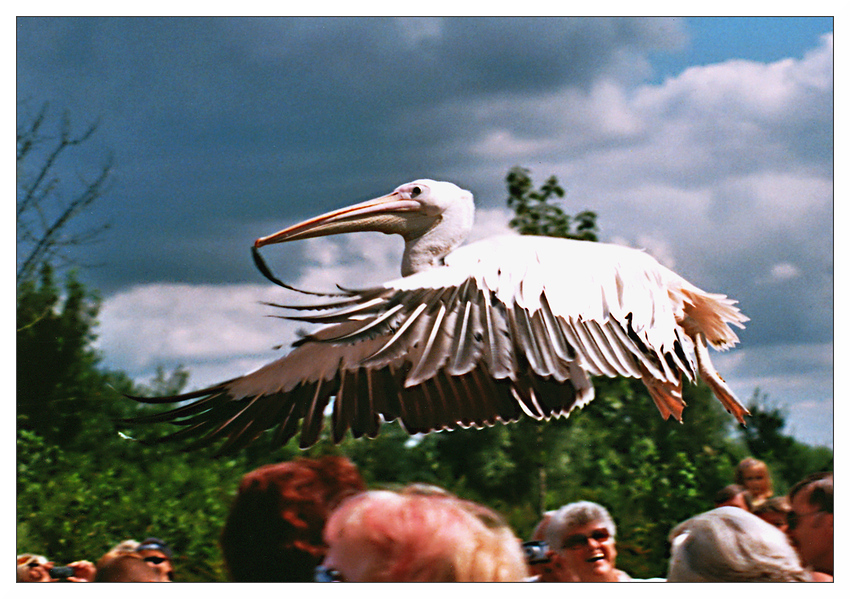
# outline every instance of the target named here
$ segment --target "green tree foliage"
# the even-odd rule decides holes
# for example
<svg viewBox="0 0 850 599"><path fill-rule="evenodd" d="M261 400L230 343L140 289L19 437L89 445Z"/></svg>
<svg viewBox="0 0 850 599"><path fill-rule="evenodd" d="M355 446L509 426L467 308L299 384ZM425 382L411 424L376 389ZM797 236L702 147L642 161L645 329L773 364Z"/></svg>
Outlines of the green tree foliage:
<svg viewBox="0 0 850 599"><path fill-rule="evenodd" d="M548 506L552 508L581 499L596 501L609 508L618 525L619 565L636 577L663 576L666 564L666 536L674 524L712 507L711 496L730 481L737 453L735 444L729 437L731 425L727 415L705 385L685 386L684 395L687 405L681 424L673 420L663 421L641 382L635 379L594 379L597 398L583 410L574 413L568 421L556 423L557 433L565 437L550 464Z"/></svg>
<svg viewBox="0 0 850 599"><path fill-rule="evenodd" d="M555 198L564 198L565 192L555 176L550 176L538 190L534 189L529 169L514 166L509 172L506 178L508 193L507 205L514 209L515 215L509 225L523 235L539 235L569 238L590 241L597 241L596 213L585 210L572 217L565 213L561 207L551 202Z"/></svg>
<svg viewBox="0 0 850 599"><path fill-rule="evenodd" d="M742 436L748 450L748 454L767 463L772 477L775 494L784 494L796 482L809 473L833 470L833 458L832 451L823 447L811 447L801 443L783 432L786 427L787 417L785 411L779 407L771 405L767 396L757 390L747 406L750 413L747 427L742 430Z"/></svg>
<svg viewBox="0 0 850 599"><path fill-rule="evenodd" d="M84 446L89 442L99 443L81 434L84 415L102 412L107 418L101 418L95 431L89 430L86 434L96 436L104 431L109 411L103 407L117 405L106 397L107 383L119 383L95 368L98 358L91 345L94 340L93 328L99 305L97 298L87 293L71 272L62 291L55 285L51 265L44 263L39 280L25 280L17 289L17 406L18 424L42 436L46 441L64 448Z"/></svg>

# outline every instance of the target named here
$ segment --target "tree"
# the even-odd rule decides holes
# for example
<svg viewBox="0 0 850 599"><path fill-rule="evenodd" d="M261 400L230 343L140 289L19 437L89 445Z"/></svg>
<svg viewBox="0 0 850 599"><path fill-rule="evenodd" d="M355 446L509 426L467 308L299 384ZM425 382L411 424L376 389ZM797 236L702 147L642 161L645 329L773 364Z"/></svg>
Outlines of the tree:
<svg viewBox="0 0 850 599"><path fill-rule="evenodd" d="M771 473L775 494L783 494L795 483L807 475L815 472L833 470L833 452L824 447L810 447L799 442L791 436L784 433L787 420L786 413L782 408L770 405L769 397L757 389L747 405L749 411L748 426L740 432L750 455L767 463Z"/></svg>
<svg viewBox="0 0 850 599"><path fill-rule="evenodd" d="M94 339L93 328L99 304L96 298L89 296L72 274L67 280L63 295L56 286L51 265L43 263L39 281L27 280L19 285L17 296L17 319L18 327L16 349L18 427L34 431L49 442L68 447L81 432L82 414L92 409L104 382L95 370L98 358L91 346Z"/></svg>
<svg viewBox="0 0 850 599"><path fill-rule="evenodd" d="M96 240L106 226L92 226L75 229L76 223L105 191L111 172L112 161L109 157L92 176L79 175L79 182L71 184L62 173L74 159L73 150L88 142L97 131L97 123L91 124L80 134L73 134L70 118L66 112L59 118L55 132L48 131L48 105L44 104L35 116L18 123L16 134L17 206L16 210L17 248L18 252L16 278L18 283L38 278L43 264L50 264L54 270L76 263L66 250Z"/></svg>
<svg viewBox="0 0 850 599"><path fill-rule="evenodd" d="M97 238L106 227L79 225L96 199L104 192L111 170L110 158L91 177L80 175L76 182L69 181L68 172L79 172L80 154L74 151L90 140L98 127L93 123L80 134L73 133L70 118L66 112L53 124L46 102L32 118L19 118L16 134L17 199L16 214L17 240L17 393L18 427L36 432L48 442L66 447L80 439L82 421L89 412L102 415L90 423L99 433L112 428L107 416L120 406L106 398L106 382L128 390L130 381L124 376L100 372L97 367L99 357L92 347L96 318L100 305L99 298L80 284L73 269L69 271L62 290L55 282L55 271L77 263L71 249ZM19 115L27 109L24 103L19 105ZM97 434L89 429L88 434L96 438Z"/></svg>
<svg viewBox="0 0 850 599"><path fill-rule="evenodd" d="M555 198L564 198L565 192L554 175L550 176L538 190L534 190L529 170L523 167L515 166L507 173L506 180L508 195L507 204L516 212L509 225L523 235L540 235L591 241L597 241L596 213L589 211L583 211L572 217L565 213L561 207L549 202ZM536 424L533 428L533 436L537 438L538 450L533 454L537 457L532 469L537 472L538 503L537 508L538 516L545 512L546 482L547 477L542 450L539 446L543 431L542 425ZM573 232L573 223L577 224Z"/></svg>
<svg viewBox="0 0 850 599"><path fill-rule="evenodd" d="M508 206L514 209L515 215L510 222L510 226L522 234L539 235L568 238L590 241L597 241L596 213L585 210L572 217L568 215L558 206L549 202L555 198L564 198L565 192L555 176L550 176L538 190L533 190L533 183L528 169L518 166L511 169L506 178L509 195L507 201Z"/></svg>

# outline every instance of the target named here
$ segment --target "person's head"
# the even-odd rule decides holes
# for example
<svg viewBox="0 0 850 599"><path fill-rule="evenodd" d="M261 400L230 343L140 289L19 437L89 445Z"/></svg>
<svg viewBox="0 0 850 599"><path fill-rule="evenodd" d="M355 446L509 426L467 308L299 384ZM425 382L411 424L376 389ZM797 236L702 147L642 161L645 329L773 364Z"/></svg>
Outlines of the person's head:
<svg viewBox="0 0 850 599"><path fill-rule="evenodd" d="M557 570L551 559L551 551L548 555L548 561L544 561L537 563L533 563L529 565L530 572L543 582L558 582L560 578ZM546 534L547 530L555 511L551 510L544 513L540 521L536 526L531 535L530 541L539 542L546 542Z"/></svg>
<svg viewBox="0 0 850 599"><path fill-rule="evenodd" d="M736 483L745 487L750 493L754 501L759 502L764 499L771 496L773 492L771 478L766 463L751 457L742 460L736 468L735 473Z"/></svg>
<svg viewBox="0 0 850 599"><path fill-rule="evenodd" d="M321 563L327 548L322 538L322 531L329 514L346 496L365 490L365 484L355 466L346 457L328 456L317 460L303 459L265 466L249 473L243 477L220 539L220 543L230 578L238 582L312 582L315 567Z"/></svg>
<svg viewBox="0 0 850 599"><path fill-rule="evenodd" d="M325 530L328 551L322 570L338 572L342 580L357 582L460 582L521 581L528 575L520 542L500 517L485 507L447 495L378 491L369 491L347 499L329 518Z"/></svg>
<svg viewBox="0 0 850 599"><path fill-rule="evenodd" d="M530 540L535 541L546 541L546 532L548 527L555 512L555 510L551 510L546 512L545 512L533 531Z"/></svg>
<svg viewBox="0 0 850 599"><path fill-rule="evenodd" d="M172 561L172 551L164 542L159 539L151 537L144 540L136 547L135 552L143 558L143 560L161 572L162 575L172 581L174 576Z"/></svg>
<svg viewBox="0 0 850 599"><path fill-rule="evenodd" d="M101 558L96 565L96 571L94 582L170 582L171 580L164 571L158 568L153 564L146 562L142 556L135 553L111 552Z"/></svg>
<svg viewBox="0 0 850 599"><path fill-rule="evenodd" d="M16 563L17 567L16 574L16 582L48 582L52 579L49 574L49 570L52 564L44 556L28 553L17 555Z"/></svg>
<svg viewBox="0 0 850 599"><path fill-rule="evenodd" d="M781 582L808 581L809 577L793 548L780 530L754 515L743 510L726 506L699 515L676 526L670 534L671 554L667 578L668 582Z"/></svg>
<svg viewBox="0 0 850 599"><path fill-rule="evenodd" d="M738 507L747 511L752 511L753 508L751 495L746 488L738 484L733 484L725 487L716 493L714 500L714 507L720 507L729 506Z"/></svg>
<svg viewBox="0 0 850 599"><path fill-rule="evenodd" d="M601 505L587 501L580 501L563 506L552 515L546 528L546 540L550 547L556 567L561 573L561 580L572 580L585 582L606 581L612 582L617 580L618 574L614 566L617 554L615 543L616 527L608 511Z"/></svg>
<svg viewBox="0 0 850 599"><path fill-rule="evenodd" d="M834 478L832 473L819 473L808 476L794 485L788 495L791 509L787 516L788 534L799 552L803 562L814 570L833 574L833 551L834 535L833 512L833 482Z"/></svg>
<svg viewBox="0 0 850 599"><path fill-rule="evenodd" d="M790 503L786 497L771 497L753 510L754 515L777 527L783 532L787 532L787 516L790 509Z"/></svg>

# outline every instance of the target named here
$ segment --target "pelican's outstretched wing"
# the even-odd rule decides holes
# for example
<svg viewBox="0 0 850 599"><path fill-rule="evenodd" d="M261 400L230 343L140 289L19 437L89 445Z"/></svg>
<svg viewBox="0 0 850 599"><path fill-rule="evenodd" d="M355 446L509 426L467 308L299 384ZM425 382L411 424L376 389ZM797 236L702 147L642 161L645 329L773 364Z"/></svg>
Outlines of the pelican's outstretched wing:
<svg viewBox="0 0 850 599"><path fill-rule="evenodd" d="M316 443L330 401L334 442L338 442L349 428L355 437L377 435L381 421L398 419L410 434L458 427L479 427L516 420L522 412L538 420L565 415L594 398L589 375L641 377L664 418L682 416L681 373L693 380L697 372L693 351L704 335L713 346L724 348L738 341L727 323L741 326L746 319L726 297L704 293L641 252L621 247L551 238L510 236L475 243L447 255L444 265L365 290L348 290L328 297L326 303L292 307L289 318L325 326L299 340L289 354L249 374L200 391L167 398L135 398L148 403L188 402L161 414L136 418L132 422L172 422L182 427L168 439L192 439L197 446L225 439L220 452L241 448L272 427L276 443L284 443L299 432L301 448ZM720 400L740 419L745 411L730 394Z"/></svg>

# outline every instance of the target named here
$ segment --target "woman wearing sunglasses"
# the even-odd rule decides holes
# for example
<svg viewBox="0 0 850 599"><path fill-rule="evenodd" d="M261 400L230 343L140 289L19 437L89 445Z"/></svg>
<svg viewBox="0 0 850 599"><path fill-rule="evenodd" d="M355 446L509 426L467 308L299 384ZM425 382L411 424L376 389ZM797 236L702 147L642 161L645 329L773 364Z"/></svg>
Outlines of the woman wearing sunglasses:
<svg viewBox="0 0 850 599"><path fill-rule="evenodd" d="M581 501L563 506L552 515L546 528L546 539L550 547L551 569L557 579L563 582L618 582L631 580L631 576L614 567L617 554L615 543L616 527L608 511L601 505L587 501Z"/></svg>

